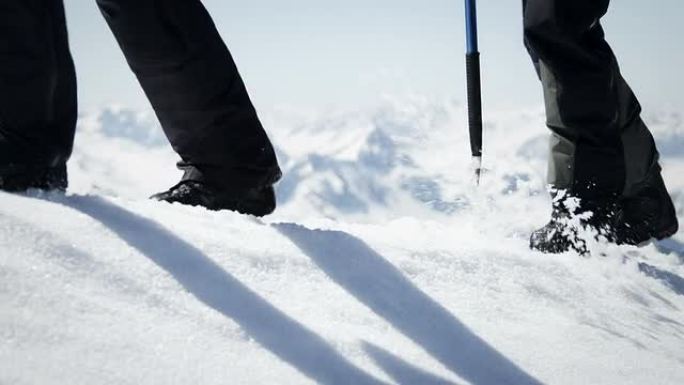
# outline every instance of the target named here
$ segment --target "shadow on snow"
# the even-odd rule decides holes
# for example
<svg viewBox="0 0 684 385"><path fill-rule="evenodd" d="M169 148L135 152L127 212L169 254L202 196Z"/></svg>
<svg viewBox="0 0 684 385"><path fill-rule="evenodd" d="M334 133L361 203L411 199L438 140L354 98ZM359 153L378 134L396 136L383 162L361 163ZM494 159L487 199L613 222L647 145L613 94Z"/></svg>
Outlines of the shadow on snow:
<svg viewBox="0 0 684 385"><path fill-rule="evenodd" d="M379 380L355 366L341 355L322 338L276 308L224 270L195 247L181 239L157 223L133 213L97 197L68 197L60 202L85 214L102 223L127 243L172 275L181 285L199 300L237 323L262 346L319 384L383 384Z"/></svg>
<svg viewBox="0 0 684 385"><path fill-rule="evenodd" d="M343 232L336 231L312 230L293 224L278 224L273 226L290 239L322 269L330 278L412 340L457 375L475 385L523 385L540 383L472 332L447 310L415 286L396 268L361 240ZM386 355L372 347L369 352L374 359L386 363L381 367L392 369ZM397 370L387 370L391 376Z"/></svg>
<svg viewBox="0 0 684 385"><path fill-rule="evenodd" d="M237 323L259 344L319 384L379 384L384 383L351 363L319 336L269 303L219 266L200 251L159 224L98 197L70 196L58 202L86 214L106 226L123 240L173 276L185 289L199 300ZM474 385L537 384L541 383L516 365L476 335L438 303L417 288L394 267L361 240L346 233L335 231L311 230L295 224L272 225L292 241L320 267L330 278L420 346L454 373ZM363 349L398 384L453 384L408 363L377 346L364 342Z"/></svg>
<svg viewBox="0 0 684 385"><path fill-rule="evenodd" d="M659 280L667 286L674 292L679 295L684 295L684 279L678 275L643 262L638 263L639 270L646 275ZM664 254L675 254L680 261L684 263L684 244L672 238L664 240L655 243L657 250Z"/></svg>
<svg viewBox="0 0 684 385"><path fill-rule="evenodd" d="M455 383L436 376L410 364L389 352L375 345L368 342L364 342L363 347L366 352L377 365L395 381L400 385L456 385Z"/></svg>

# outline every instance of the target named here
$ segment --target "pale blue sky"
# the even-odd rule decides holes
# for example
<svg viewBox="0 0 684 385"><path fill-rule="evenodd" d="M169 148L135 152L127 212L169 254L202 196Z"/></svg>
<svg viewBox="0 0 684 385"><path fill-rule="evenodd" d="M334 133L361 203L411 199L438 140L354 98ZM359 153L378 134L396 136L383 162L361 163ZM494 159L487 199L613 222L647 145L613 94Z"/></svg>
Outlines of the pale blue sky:
<svg viewBox="0 0 684 385"><path fill-rule="evenodd" d="M257 107L266 108L276 105L312 108L367 106L379 102L384 94L397 95L414 94L437 98L464 99L464 28L462 0L203 0L236 59ZM604 22L608 38L619 58L625 75L647 108L665 107L684 111L684 72L684 54L680 40L684 35L684 3L680 0L615 0ZM480 2L480 47L483 57L483 77L486 108L510 108L541 105L539 86L521 42L521 0L490 0ZM71 37L72 48L79 75L81 106L85 110L112 103L139 108L147 107L147 103L98 11L94 0L65 0Z"/></svg>

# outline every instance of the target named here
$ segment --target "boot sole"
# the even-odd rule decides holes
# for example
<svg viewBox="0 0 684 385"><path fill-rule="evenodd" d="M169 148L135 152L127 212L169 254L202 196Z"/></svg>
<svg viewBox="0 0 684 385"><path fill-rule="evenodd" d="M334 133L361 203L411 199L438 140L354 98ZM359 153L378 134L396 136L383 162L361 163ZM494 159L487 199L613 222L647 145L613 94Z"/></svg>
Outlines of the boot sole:
<svg viewBox="0 0 684 385"><path fill-rule="evenodd" d="M679 229L678 223L676 223L665 230L659 232L655 235L649 239L635 245L640 248L651 245L655 242L660 241L667 239L671 237L677 233Z"/></svg>
<svg viewBox="0 0 684 385"><path fill-rule="evenodd" d="M655 239L660 240L666 239L671 237L677 233L679 229L678 223L676 223L667 229L656 234Z"/></svg>
<svg viewBox="0 0 684 385"><path fill-rule="evenodd" d="M0 191L13 192L23 192L32 189L62 191L66 191L68 184L68 180L66 166L50 167L12 166L7 169L1 170L0 175Z"/></svg>

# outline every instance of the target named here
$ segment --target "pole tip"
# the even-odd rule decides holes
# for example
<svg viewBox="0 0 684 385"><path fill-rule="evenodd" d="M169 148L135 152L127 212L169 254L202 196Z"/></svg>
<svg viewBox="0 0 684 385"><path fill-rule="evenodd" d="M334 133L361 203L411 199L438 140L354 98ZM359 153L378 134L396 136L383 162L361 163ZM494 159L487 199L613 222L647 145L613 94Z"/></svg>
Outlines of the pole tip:
<svg viewBox="0 0 684 385"><path fill-rule="evenodd" d="M473 173L474 179L474 185L479 186L481 181L482 171L482 157L480 156L474 156L472 159L471 165L471 169Z"/></svg>

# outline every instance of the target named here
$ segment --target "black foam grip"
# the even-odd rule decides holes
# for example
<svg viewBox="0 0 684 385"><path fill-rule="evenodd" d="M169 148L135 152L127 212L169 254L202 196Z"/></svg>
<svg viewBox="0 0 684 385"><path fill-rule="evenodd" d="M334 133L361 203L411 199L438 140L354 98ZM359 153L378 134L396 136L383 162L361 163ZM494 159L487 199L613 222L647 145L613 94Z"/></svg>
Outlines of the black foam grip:
<svg viewBox="0 0 684 385"><path fill-rule="evenodd" d="M480 70L480 56L478 52L466 54L467 87L468 119L472 156L482 156L482 134L483 130L482 113L481 81Z"/></svg>

